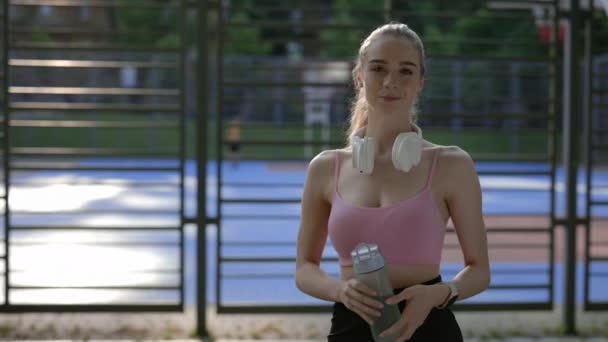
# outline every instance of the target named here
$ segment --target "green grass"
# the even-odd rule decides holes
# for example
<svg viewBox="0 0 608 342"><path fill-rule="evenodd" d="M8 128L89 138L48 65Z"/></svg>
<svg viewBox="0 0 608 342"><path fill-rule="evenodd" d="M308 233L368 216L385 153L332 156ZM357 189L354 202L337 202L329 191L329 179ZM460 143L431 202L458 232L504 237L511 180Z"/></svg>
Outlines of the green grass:
<svg viewBox="0 0 608 342"><path fill-rule="evenodd" d="M57 147L127 149L141 149L157 153L159 156L178 155L180 138L178 128L73 128L51 127L11 127L11 143L13 147ZM496 155L518 153L533 154L548 153L548 133L537 130L497 131L478 129L466 129L460 132L444 128L425 128L424 135L427 140L443 145L457 145L472 154L492 154ZM241 149L241 159L310 159L305 154L303 126L293 124L278 126L271 124L246 124L241 127L241 138L244 142ZM188 158L195 158L196 134L196 122L189 120L186 124L186 154ZM215 158L217 142L217 128L215 122L209 122L207 133L207 149L210 158ZM335 148L344 146L344 128L333 126L330 130L330 143L324 148ZM103 116L104 121L125 120L123 115ZM311 138L316 141L321 141L321 130L316 127ZM149 117L133 116L130 121L150 122ZM312 155L318 153L324 146L313 146ZM255 141L265 141L271 144L256 144ZM69 119L76 119L77 115L72 114ZM224 123L224 132L229 124ZM229 151L225 146L224 155Z"/></svg>

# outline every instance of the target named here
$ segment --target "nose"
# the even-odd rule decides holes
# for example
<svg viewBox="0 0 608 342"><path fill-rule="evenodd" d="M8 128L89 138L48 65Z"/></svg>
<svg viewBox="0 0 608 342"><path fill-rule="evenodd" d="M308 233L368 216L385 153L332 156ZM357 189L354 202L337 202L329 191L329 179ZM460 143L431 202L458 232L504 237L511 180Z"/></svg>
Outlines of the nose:
<svg viewBox="0 0 608 342"><path fill-rule="evenodd" d="M390 73L387 73L384 79L383 86L387 88L392 88L396 87L396 82L394 81L398 78L394 76L392 72L388 72Z"/></svg>

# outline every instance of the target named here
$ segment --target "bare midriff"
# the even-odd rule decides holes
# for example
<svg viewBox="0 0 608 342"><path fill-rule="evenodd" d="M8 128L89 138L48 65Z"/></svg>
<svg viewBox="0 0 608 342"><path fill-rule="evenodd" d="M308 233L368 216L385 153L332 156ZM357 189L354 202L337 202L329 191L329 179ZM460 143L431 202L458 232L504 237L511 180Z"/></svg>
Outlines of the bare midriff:
<svg viewBox="0 0 608 342"><path fill-rule="evenodd" d="M402 288L426 282L438 276L440 270L439 265L396 265L388 264L386 266L391 282L393 288ZM354 277L353 266L340 266L340 280L348 280Z"/></svg>

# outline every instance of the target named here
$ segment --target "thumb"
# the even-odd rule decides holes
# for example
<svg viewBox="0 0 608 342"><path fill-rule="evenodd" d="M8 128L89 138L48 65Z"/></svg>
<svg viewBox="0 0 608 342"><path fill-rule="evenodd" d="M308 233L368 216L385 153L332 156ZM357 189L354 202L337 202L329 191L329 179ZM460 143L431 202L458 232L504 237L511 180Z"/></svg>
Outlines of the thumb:
<svg viewBox="0 0 608 342"><path fill-rule="evenodd" d="M401 301L410 299L411 297L411 292L410 288L406 289L405 289L396 295L393 296L384 301L388 304L395 304Z"/></svg>

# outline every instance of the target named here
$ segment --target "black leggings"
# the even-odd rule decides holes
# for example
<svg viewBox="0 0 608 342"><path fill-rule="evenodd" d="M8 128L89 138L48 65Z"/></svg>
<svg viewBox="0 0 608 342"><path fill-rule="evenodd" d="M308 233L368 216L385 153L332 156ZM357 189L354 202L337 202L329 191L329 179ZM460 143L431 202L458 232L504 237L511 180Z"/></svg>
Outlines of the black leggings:
<svg viewBox="0 0 608 342"><path fill-rule="evenodd" d="M330 333L328 336L328 342L373 342L370 326L359 315L347 308L341 303L334 303L333 310ZM416 342L463 342L463 337L460 328L451 310L447 309L442 310L433 308L422 325L416 331L409 341ZM431 285L441 282L441 275L431 280L423 283L423 285ZM401 312L403 310L405 303L401 301L398 306ZM395 293L401 292L404 289L394 289Z"/></svg>

